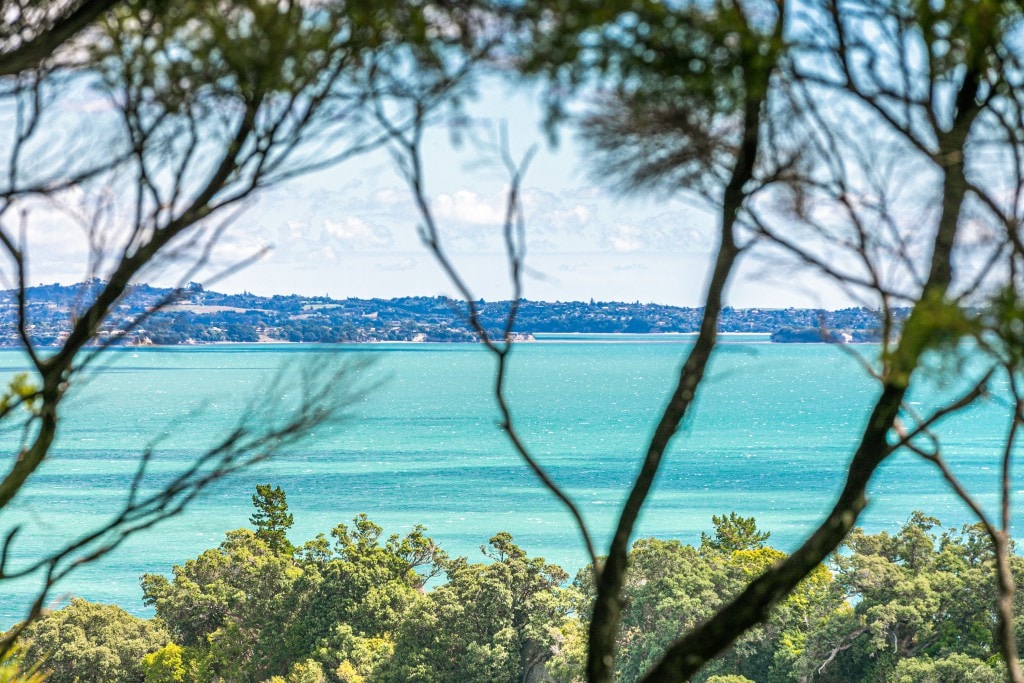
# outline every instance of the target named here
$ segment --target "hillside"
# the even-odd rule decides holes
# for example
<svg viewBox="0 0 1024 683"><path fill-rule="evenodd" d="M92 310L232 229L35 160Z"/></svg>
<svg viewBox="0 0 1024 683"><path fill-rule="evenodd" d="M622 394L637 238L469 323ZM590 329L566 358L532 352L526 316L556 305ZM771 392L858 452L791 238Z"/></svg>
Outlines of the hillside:
<svg viewBox="0 0 1024 683"><path fill-rule="evenodd" d="M469 342L476 340L466 322L466 304L442 297L407 297L392 299L338 299L292 295L258 296L250 293L226 294L206 290L194 282L180 291L137 284L119 305L115 318L107 323L101 337L118 339L118 343L171 345L199 343L277 341L322 343L392 341ZM654 304L613 302L549 302L522 300L515 332L525 338L538 333L696 333L703 309ZM821 327L830 329L829 341L868 341L876 339L877 313L867 308L851 308L834 311L792 308L780 309L762 308L740 309L726 307L721 314L720 332L771 333L774 341L822 341ZM30 336L39 345L53 345L68 333L73 316L84 309L99 281L68 286L52 284L27 289L27 314ZM0 291L0 346L19 346L17 331L17 290ZM483 324L499 337L510 304L506 301L478 301ZM129 323L145 315L134 328Z"/></svg>

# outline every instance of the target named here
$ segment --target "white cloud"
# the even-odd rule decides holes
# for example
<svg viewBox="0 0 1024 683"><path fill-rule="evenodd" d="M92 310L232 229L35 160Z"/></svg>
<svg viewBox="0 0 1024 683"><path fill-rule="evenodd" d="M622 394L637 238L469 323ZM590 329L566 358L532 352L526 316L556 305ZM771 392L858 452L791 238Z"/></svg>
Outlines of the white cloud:
<svg viewBox="0 0 1024 683"><path fill-rule="evenodd" d="M621 253L630 253L642 250L647 247L647 243L644 237L643 232L639 227L632 225L619 223L613 226L608 230L605 237L610 247L614 250Z"/></svg>
<svg viewBox="0 0 1024 683"><path fill-rule="evenodd" d="M340 243L343 248L350 249L366 249L383 248L391 246L394 240L392 234L388 229L372 225L364 219L354 216L347 216L341 220L323 219L323 226L324 233Z"/></svg>
<svg viewBox="0 0 1024 683"><path fill-rule="evenodd" d="M602 228L601 241L605 246L619 253L652 252L666 253L693 252L701 252L709 250L712 245L710 231L705 227L696 227L691 217L684 212L675 211L657 214L637 221L617 222L606 228Z"/></svg>
<svg viewBox="0 0 1024 683"><path fill-rule="evenodd" d="M272 246L269 240L261 236L249 234L242 232L229 230L218 242L213 252L218 260L225 260L229 262L237 262L250 258L259 253L266 250Z"/></svg>
<svg viewBox="0 0 1024 683"><path fill-rule="evenodd" d="M499 227L504 223L505 214L504 197L497 195L486 196L467 189L461 189L451 194L443 193L438 195L432 204L436 217L442 221L453 221L464 224L479 226L490 226Z"/></svg>

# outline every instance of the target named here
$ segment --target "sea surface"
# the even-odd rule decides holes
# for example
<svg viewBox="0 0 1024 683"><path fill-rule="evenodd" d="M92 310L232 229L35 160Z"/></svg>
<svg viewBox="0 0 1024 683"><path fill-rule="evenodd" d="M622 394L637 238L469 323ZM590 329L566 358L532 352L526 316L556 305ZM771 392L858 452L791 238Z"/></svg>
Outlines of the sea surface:
<svg viewBox="0 0 1024 683"><path fill-rule="evenodd" d="M316 429L286 453L218 482L178 516L140 534L97 562L79 568L55 588L54 599L78 595L147 615L138 581L144 572L164 572L222 541L225 530L247 526L256 483L282 485L296 521L290 537L297 544L365 512L389 533L406 533L419 523L450 553L481 560L480 546L498 531L509 531L526 550L575 572L586 563L583 545L569 515L515 455L499 428L493 395L493 357L476 345L390 344L331 347L257 344L170 348L115 349L100 357L72 387L53 453L0 519L0 533L23 526L10 545L8 567L14 569L108 520L121 506L143 450L154 453L141 487L144 492L165 483L249 415L256 426L280 419L295 403L304 377L331 383L332 395L348 397L345 419ZM793 549L830 508L878 388L860 364L878 351L874 346L775 345L763 335L724 336L697 402L666 459L638 533L696 543L714 515L732 511L755 518L777 548ZM511 355L508 393L516 424L535 456L578 502L600 547L607 543L617 513L693 337L685 335L558 335L516 345ZM913 510L924 510L951 526L973 521L967 508L951 494L933 465L901 452L882 468L870 489L871 503L860 522L868 529L896 531ZM997 392L939 427L943 450L966 486L992 511L996 507L1001 447L1009 419ZM928 368L910 401L922 414L963 387L979 370L968 349L961 363ZM0 629L21 618L39 578L0 583ZM17 350L0 351L0 378L27 368L25 359ZM0 433L7 453L17 452L18 433Z"/></svg>

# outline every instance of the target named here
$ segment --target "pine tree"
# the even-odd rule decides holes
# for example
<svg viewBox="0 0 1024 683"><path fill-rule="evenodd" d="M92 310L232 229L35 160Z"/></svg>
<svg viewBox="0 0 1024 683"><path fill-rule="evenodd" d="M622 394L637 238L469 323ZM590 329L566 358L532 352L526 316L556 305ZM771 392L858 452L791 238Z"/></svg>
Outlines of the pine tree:
<svg viewBox="0 0 1024 683"><path fill-rule="evenodd" d="M251 497L256 510L250 517L250 523L256 527L256 536L267 543L270 548L276 552L290 554L294 548L288 540L286 535L288 530L293 524L293 515L289 513L284 490L279 486L273 487L269 484L256 485L256 494Z"/></svg>
<svg viewBox="0 0 1024 683"><path fill-rule="evenodd" d="M770 532L762 532L757 528L755 518L738 516L735 512L730 512L728 516L712 516L712 521L715 528L715 533L714 537L702 532L701 537L701 548L710 549L729 553L738 550L750 550L764 547L764 543L770 536Z"/></svg>

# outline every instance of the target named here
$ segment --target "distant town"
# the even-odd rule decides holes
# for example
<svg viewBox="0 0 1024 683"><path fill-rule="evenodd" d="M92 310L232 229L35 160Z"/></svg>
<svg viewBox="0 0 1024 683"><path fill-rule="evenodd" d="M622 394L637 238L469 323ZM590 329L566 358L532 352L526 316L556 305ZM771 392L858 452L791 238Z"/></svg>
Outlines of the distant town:
<svg viewBox="0 0 1024 683"><path fill-rule="evenodd" d="M201 284L192 283L181 289L158 288L143 284L135 285L119 305L116 314L104 324L100 339L126 345L174 345L236 342L362 343L367 342L472 342L478 339L468 324L466 303L442 297L409 297L389 299L336 299L325 296L226 294L206 290ZM522 300L519 305L514 339L527 342L544 333L689 333L698 331L703 309L634 302L549 302ZM799 308L726 308L721 312L720 332L770 334L773 342L870 342L879 340L877 312L867 308L849 308L835 311ZM32 341L39 346L59 345L70 331L72 320L83 311L100 280L74 285L41 285L26 289L27 330ZM0 291L0 346L19 346L17 290ZM494 337L502 337L510 301L476 301L481 322Z"/></svg>

